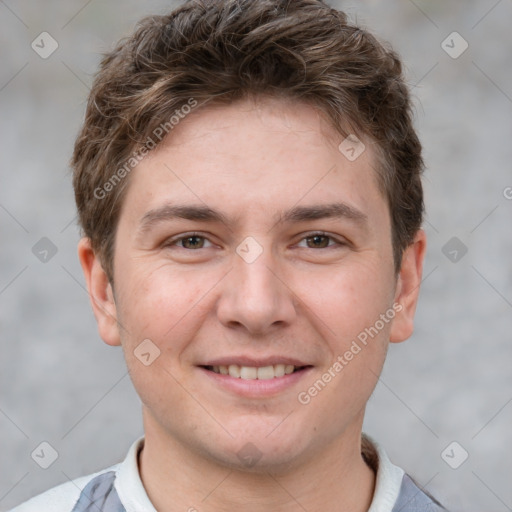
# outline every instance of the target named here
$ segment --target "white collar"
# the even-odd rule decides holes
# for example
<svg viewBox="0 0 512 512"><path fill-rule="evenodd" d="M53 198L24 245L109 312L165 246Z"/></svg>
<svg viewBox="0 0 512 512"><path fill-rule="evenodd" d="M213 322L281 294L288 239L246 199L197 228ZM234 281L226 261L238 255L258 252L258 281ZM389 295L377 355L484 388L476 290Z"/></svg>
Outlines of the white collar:
<svg viewBox="0 0 512 512"><path fill-rule="evenodd" d="M115 487L121 501L127 512L157 512L148 497L141 480L138 468L138 454L144 443L144 437L140 437L130 448L126 458L117 468L116 473ZM398 498L404 473L403 469L392 464L382 447L372 438L365 434L365 438L371 443L378 458L378 463L374 495L368 512L392 512L393 507Z"/></svg>
<svg viewBox="0 0 512 512"><path fill-rule="evenodd" d="M120 500L127 512L157 512L150 500L142 483L138 468L138 455L144 444L144 437L141 437L132 444L125 459L119 466L116 472L115 487Z"/></svg>
<svg viewBox="0 0 512 512"><path fill-rule="evenodd" d="M366 434L363 434L372 445L376 452L378 459L378 465L376 477L374 495L368 512L391 512L398 498L404 474L404 470L391 462L381 445L372 438Z"/></svg>

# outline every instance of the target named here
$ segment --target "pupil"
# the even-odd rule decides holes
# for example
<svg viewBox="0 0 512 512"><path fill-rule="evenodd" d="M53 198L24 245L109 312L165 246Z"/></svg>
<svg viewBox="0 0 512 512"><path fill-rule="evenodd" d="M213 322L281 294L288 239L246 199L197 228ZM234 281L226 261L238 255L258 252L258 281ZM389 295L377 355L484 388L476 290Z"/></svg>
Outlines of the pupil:
<svg viewBox="0 0 512 512"><path fill-rule="evenodd" d="M320 244L321 247L326 247L326 245L327 237L323 235L316 235L310 238L315 242L313 242L317 248ZM324 242L319 244L318 243L322 238Z"/></svg>
<svg viewBox="0 0 512 512"><path fill-rule="evenodd" d="M196 247L201 245L200 241L199 243L200 237L198 236L192 236L187 238L186 237L185 242L186 246L189 246ZM194 239L197 242L195 243L194 244Z"/></svg>

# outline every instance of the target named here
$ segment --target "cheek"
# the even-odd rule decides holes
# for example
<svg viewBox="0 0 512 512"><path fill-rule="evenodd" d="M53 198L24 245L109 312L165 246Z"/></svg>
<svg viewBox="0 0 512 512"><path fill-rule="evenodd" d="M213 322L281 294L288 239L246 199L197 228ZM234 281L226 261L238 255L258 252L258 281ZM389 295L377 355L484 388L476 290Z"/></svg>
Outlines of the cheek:
<svg viewBox="0 0 512 512"><path fill-rule="evenodd" d="M376 258L338 269L326 268L315 274L311 274L303 283L302 293L305 303L312 308L325 325L330 338L336 340L332 343L344 345L357 337L360 332L375 323L380 314L384 313L391 307L394 287L391 278L392 272L386 272Z"/></svg>
<svg viewBox="0 0 512 512"><path fill-rule="evenodd" d="M130 266L125 264L123 270L122 288L119 292L118 305L118 318L123 327L121 334L124 355L131 378L143 403L152 409L156 407L172 408L170 404L176 403L185 398L177 380L179 374L180 356L192 336L191 321L201 313L200 308L195 305L202 294L201 289L185 277L172 272L169 266L161 265L152 267L137 260Z"/></svg>
<svg viewBox="0 0 512 512"><path fill-rule="evenodd" d="M316 283L303 288L304 297L310 297L306 303L315 314L308 318L320 318L316 328L321 332L329 355L319 372L304 388L302 398L311 401L316 412L316 419L328 414L333 424L326 430L325 435L333 434L340 425L363 409L375 386L382 369L387 350L391 320L395 313L392 307L393 290L392 273L386 273L377 259L336 272L330 271L324 276L317 274L314 279L308 279L308 283ZM382 321L380 315L390 311L387 321Z"/></svg>
<svg viewBox="0 0 512 512"><path fill-rule="evenodd" d="M208 313L209 302L208 292L214 289L220 278L215 272L188 271L182 270L178 271L167 263L153 265L149 262L135 260L131 266L125 265L125 272L123 276L123 284L118 303L119 318L126 330L121 336L127 357L143 339L149 339L156 344L161 352L171 356L169 360L179 364L178 359L196 333Z"/></svg>

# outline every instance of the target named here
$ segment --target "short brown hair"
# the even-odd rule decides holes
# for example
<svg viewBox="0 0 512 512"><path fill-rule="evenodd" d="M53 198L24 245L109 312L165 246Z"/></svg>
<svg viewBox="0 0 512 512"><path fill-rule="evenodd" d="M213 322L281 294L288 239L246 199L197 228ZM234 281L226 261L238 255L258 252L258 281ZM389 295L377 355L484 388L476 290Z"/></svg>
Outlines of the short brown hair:
<svg viewBox="0 0 512 512"><path fill-rule="evenodd" d="M395 271L400 269L402 252L410 244L421 225L424 207L421 180L423 165L420 144L412 123L411 102L397 54L377 41L370 33L348 22L346 14L330 7L320 0L191 0L168 14L143 18L130 37L122 39L111 52L104 55L89 96L84 123L75 143L72 164L74 171L73 181L80 225L97 253L111 282L113 278L113 257L116 228L130 169L140 156L156 145L154 132L184 109L193 101L200 106L205 102L230 103L252 95L267 95L290 98L310 103L321 109L339 132L345 135L344 126L360 137L369 137L376 145L379 163L378 180L390 210Z"/></svg>

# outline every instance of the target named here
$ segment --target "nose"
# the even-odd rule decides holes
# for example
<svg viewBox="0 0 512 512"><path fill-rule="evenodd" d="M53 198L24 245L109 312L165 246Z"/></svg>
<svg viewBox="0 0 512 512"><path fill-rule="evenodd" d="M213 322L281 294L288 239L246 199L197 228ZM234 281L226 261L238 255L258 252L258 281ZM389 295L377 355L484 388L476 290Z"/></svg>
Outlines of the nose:
<svg viewBox="0 0 512 512"><path fill-rule="evenodd" d="M271 250L263 247L263 251L255 260L245 259L237 253L233 255L233 267L224 280L217 308L217 314L220 322L226 327L244 330L251 335L264 335L274 330L291 325L296 315L296 310L294 294L278 270L279 266Z"/></svg>

